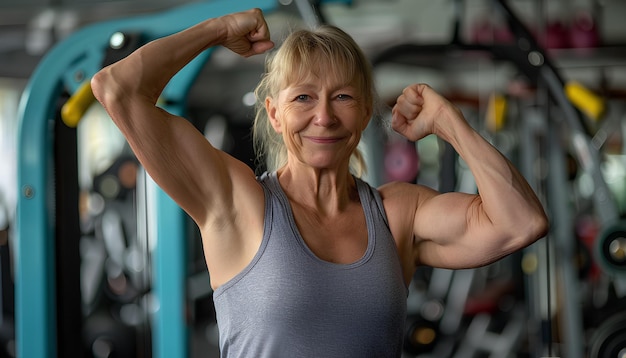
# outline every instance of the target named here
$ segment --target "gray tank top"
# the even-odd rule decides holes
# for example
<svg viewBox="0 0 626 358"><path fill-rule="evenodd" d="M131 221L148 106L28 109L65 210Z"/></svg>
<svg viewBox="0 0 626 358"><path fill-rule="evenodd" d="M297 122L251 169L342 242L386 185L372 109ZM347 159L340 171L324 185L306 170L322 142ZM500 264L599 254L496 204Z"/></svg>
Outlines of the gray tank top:
<svg viewBox="0 0 626 358"><path fill-rule="evenodd" d="M214 291L214 302L218 321L221 357L239 357L270 358L321 357L330 358L401 357L406 313L407 288L404 282L399 259L378 192L360 179L356 179L358 192L365 214L368 233L368 246L363 257L352 264L336 264L320 259L309 249L297 229L288 199L279 184L276 173L264 174L258 179L265 191L265 211L264 234L260 248L250 264L241 273Z"/></svg>

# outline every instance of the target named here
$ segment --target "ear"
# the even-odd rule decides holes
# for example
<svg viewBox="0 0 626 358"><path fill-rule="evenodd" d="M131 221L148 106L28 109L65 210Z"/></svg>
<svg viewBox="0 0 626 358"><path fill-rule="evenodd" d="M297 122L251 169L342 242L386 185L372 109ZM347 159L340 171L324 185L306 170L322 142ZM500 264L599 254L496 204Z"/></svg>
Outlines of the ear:
<svg viewBox="0 0 626 358"><path fill-rule="evenodd" d="M270 123L274 129L277 133L281 133L282 131L281 124L279 119L277 116L277 109L276 104L273 98L269 97L268 96L265 100L265 104L266 112L267 112Z"/></svg>

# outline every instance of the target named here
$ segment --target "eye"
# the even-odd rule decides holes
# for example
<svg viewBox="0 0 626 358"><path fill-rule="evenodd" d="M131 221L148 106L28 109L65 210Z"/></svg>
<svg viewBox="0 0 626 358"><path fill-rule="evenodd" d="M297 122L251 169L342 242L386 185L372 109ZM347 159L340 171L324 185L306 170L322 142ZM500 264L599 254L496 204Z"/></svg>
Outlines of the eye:
<svg viewBox="0 0 626 358"><path fill-rule="evenodd" d="M311 98L309 97L311 96L304 94L300 94L295 97L295 101L299 101L301 102L306 101Z"/></svg>
<svg viewBox="0 0 626 358"><path fill-rule="evenodd" d="M351 95L345 94L339 94L338 96L337 94L337 99L341 101L348 100L352 99L353 97Z"/></svg>

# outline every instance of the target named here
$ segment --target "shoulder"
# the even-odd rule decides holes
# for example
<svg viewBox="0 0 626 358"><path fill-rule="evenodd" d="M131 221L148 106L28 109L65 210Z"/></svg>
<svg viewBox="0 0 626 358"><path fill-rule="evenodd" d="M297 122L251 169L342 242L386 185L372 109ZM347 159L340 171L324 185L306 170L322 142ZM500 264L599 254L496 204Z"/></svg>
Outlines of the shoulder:
<svg viewBox="0 0 626 358"><path fill-rule="evenodd" d="M403 239L412 239L414 225L418 211L424 202L433 197L438 193L434 190L422 185L403 182L392 182L380 186L378 190L381 196L384 208L389 220L390 227L396 240Z"/></svg>
<svg viewBox="0 0 626 358"><path fill-rule="evenodd" d="M436 195L436 191L426 186L404 182L391 182L383 185L378 188L386 208L387 208L388 204L390 209L397 207L404 209L411 206L417 207L423 201Z"/></svg>
<svg viewBox="0 0 626 358"><path fill-rule="evenodd" d="M415 212L426 188L418 185L402 182L392 182L383 185L378 188L386 212L389 217L397 217L398 215L414 217Z"/></svg>
<svg viewBox="0 0 626 358"><path fill-rule="evenodd" d="M394 182L385 184L378 188L388 219L390 229L397 247L399 256L402 264L405 280L409 281L416 267L418 254L416 243L418 239L416 238L415 227L419 209L425 201L435 196L437 192L425 186L403 182Z"/></svg>

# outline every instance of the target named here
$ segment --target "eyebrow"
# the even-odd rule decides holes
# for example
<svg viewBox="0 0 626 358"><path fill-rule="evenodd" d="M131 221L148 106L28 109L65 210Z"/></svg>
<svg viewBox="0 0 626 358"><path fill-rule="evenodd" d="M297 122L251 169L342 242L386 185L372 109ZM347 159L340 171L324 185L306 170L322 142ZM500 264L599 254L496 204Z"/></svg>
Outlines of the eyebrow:
<svg viewBox="0 0 626 358"><path fill-rule="evenodd" d="M312 84L302 83L301 84L288 86L288 87L284 89L292 91L307 90L315 90L317 86Z"/></svg>
<svg viewBox="0 0 626 358"><path fill-rule="evenodd" d="M302 83L294 86L288 86L288 87L284 89L290 91L311 90L316 90L318 86L313 84L306 83ZM348 84L340 84L331 89L332 92L343 89L350 89L356 91L358 91L358 87L352 84L346 83Z"/></svg>

